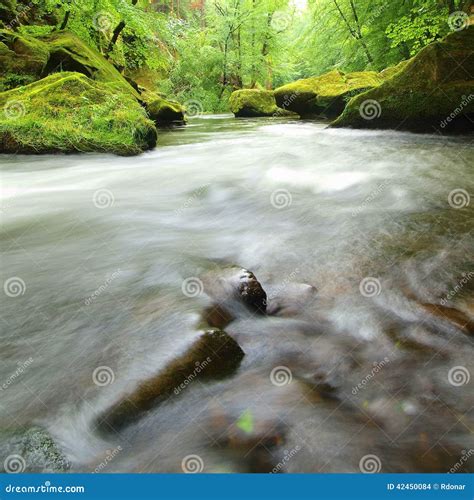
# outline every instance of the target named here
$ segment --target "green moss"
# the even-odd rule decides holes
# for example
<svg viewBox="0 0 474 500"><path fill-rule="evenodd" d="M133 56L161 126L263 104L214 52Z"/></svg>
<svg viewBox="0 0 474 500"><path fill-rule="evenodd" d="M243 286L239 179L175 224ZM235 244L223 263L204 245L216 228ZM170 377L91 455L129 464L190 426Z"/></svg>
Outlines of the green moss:
<svg viewBox="0 0 474 500"><path fill-rule="evenodd" d="M381 84L383 80L378 73L370 71L345 74L336 69L330 72L320 76L296 81L275 90L276 105L295 112L302 116L320 116L331 117L338 116L344 108L346 103L351 97Z"/></svg>
<svg viewBox="0 0 474 500"><path fill-rule="evenodd" d="M406 67L408 61L406 60L401 62L395 66L390 67L380 72L380 76L385 80L387 80L391 78L397 74Z"/></svg>
<svg viewBox="0 0 474 500"><path fill-rule="evenodd" d="M156 142L156 130L152 122L148 119L144 110L130 92L122 92L121 85L93 81L80 73L65 72L54 74L32 84L8 91L0 94L0 108L4 111L0 115L0 152L38 153L59 152L89 152L93 151L108 152L124 155L137 154L154 146Z"/></svg>
<svg viewBox="0 0 474 500"><path fill-rule="evenodd" d="M140 97L151 120L159 127L173 125L181 125L185 123L185 111L182 105L176 101L168 100L160 94L138 87L141 92Z"/></svg>
<svg viewBox="0 0 474 500"><path fill-rule="evenodd" d="M273 91L254 89L243 89L232 92L229 101L229 107L236 117L254 117L277 116L283 116L289 113L276 105L275 97Z"/></svg>
<svg viewBox="0 0 474 500"><path fill-rule="evenodd" d="M39 78L49 58L49 51L46 44L33 38L24 36L4 30L0 30L0 83L3 89L8 89L13 87L16 83L25 84Z"/></svg>
<svg viewBox="0 0 474 500"><path fill-rule="evenodd" d="M138 94L116 68L96 50L90 47L74 34L63 30L42 39L47 45L50 55L47 65L44 70L44 74L50 74L57 71L73 71L82 73L94 80L107 83L114 83L125 91L133 93L138 98Z"/></svg>
<svg viewBox="0 0 474 500"><path fill-rule="evenodd" d="M97 51L86 44L74 34L66 31L56 32L41 39L4 30L0 30L0 79L4 89L14 88L10 86L24 78L23 84L40 79L52 73L63 71L70 71L82 73L90 78L100 82L113 83L122 88L123 91L130 92L138 98L138 94L116 68ZM10 75L16 75L13 80Z"/></svg>
<svg viewBox="0 0 474 500"><path fill-rule="evenodd" d="M474 130L474 53L471 49L474 45L474 25L464 30L451 34L443 40L427 46L418 54L403 65L401 69L379 87L353 98L340 118L332 126L363 128L390 128L406 130L434 132L438 131L466 132ZM372 119L368 119L364 109L368 101L375 101L378 111Z"/></svg>

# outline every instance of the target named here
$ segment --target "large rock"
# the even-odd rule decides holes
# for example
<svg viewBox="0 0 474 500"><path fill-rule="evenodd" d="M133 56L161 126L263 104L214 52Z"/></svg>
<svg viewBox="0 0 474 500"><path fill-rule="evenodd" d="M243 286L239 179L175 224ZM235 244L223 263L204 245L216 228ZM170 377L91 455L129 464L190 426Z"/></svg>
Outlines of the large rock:
<svg viewBox="0 0 474 500"><path fill-rule="evenodd" d="M345 107L348 100L355 95L378 86L383 82L383 78L378 73L369 71L363 72L345 73L335 70L323 75L297 81L278 88L274 92L277 105L281 108L295 112L303 117L320 117L334 118L341 114Z"/></svg>
<svg viewBox="0 0 474 500"><path fill-rule="evenodd" d="M234 372L245 354L235 340L223 331L215 329L202 332L183 354L169 363L155 376L139 385L135 391L125 396L124 399L103 414L98 422L99 429L106 432L113 430L118 430L133 422L144 412L173 396L177 396L197 379L201 381L222 378Z"/></svg>
<svg viewBox="0 0 474 500"><path fill-rule="evenodd" d="M70 463L46 430L38 427L33 427L25 430L16 430L12 432L4 432L0 431L0 472L15 473L27 472L28 473L41 473L64 472L70 468Z"/></svg>
<svg viewBox="0 0 474 500"><path fill-rule="evenodd" d="M435 42L423 49L382 85L352 99L342 115L333 125L337 127L372 128L385 128L426 132L468 132L474 130L474 25L463 30L450 34L444 40Z"/></svg>
<svg viewBox="0 0 474 500"><path fill-rule="evenodd" d="M138 99L139 94L110 62L105 59L98 51L90 47L74 34L66 31L57 32L41 39L4 30L0 30L0 78L4 91L12 88L35 81L56 72L79 72L98 82L113 83L123 91L133 94Z"/></svg>
<svg viewBox="0 0 474 500"><path fill-rule="evenodd" d="M149 116L154 122L157 127L164 127L172 125L184 125L186 121L185 118L185 111L181 104L175 101L169 100L157 92L149 91L139 86L140 98L143 102L146 110Z"/></svg>
<svg viewBox="0 0 474 500"><path fill-rule="evenodd" d="M283 109L277 107L273 91L253 89L243 89L232 92L229 101L229 105L232 112L237 117L245 117L249 118L254 117L284 116L293 114Z"/></svg>
<svg viewBox="0 0 474 500"><path fill-rule="evenodd" d="M26 86L0 93L0 108L4 110L0 117L0 152L17 153L92 152L110 152L122 155L133 155L154 147L157 137L156 130L153 123L148 119L145 111L130 92L124 92L121 85L94 81L79 73L63 72L52 75Z"/></svg>

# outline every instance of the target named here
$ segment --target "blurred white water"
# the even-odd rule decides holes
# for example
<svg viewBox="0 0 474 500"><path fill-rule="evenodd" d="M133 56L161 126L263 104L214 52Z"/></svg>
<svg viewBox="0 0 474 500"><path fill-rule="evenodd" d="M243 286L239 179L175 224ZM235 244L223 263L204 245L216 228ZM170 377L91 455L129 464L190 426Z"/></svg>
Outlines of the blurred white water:
<svg viewBox="0 0 474 500"><path fill-rule="evenodd" d="M421 430L408 426L406 434L361 430L360 423L345 406L338 411L323 401L316 406L305 399L296 377L324 368L341 377L341 392L349 391L380 356L389 356L392 361L384 371L395 379L365 395L365 412L387 397L397 398L397 383L412 377L414 386L401 392L407 406L425 388L443 382L450 367L458 363L472 370L472 339L456 331L425 325L433 336L442 334L452 350L446 359L419 359L399 350L386 331L424 321L422 313L407 302L407 292L425 300L437 300L450 291L472 264L472 203L459 210L448 205L449 194L459 187L473 194L472 140L397 133L328 130L321 124L295 121L235 120L224 115L194 119L186 129L160 133L159 148L134 159L101 155L0 157L2 188L2 283L15 276L24 281L24 293L15 297L3 295L1 319L2 335L0 385L11 378L20 363L34 359L0 394L0 420L6 429L41 421L67 450L75 470L93 470L107 449L124 448L107 466L107 471L179 471L183 457L197 452L204 459L206 471L253 470L255 458L252 451L236 457L234 452L216 445L217 421L231 422L248 409L257 423L272 428L276 420L286 425L287 449L307 445L290 463L290 471L353 471L363 455L376 448L388 471L403 471L403 460L389 445L409 446ZM214 268L219 262L234 263L253 270L267 290L274 286L284 298L288 283L306 283L319 289L317 299L299 310L292 318L264 318L234 322L227 329L241 344L247 355L234 378L206 384L195 383L177 398L146 415L136 426L107 440L98 437L91 424L101 412L187 347L208 299L202 294L191 299L182 293L182 281ZM267 383L273 367L295 363L293 383L280 391ZM362 296L359 285L365 276L379 279L380 289L376 296ZM112 369L114 382L103 386L95 385L92 374L101 365ZM459 412L465 392L452 393L442 401ZM469 449L468 436L454 428L456 443ZM443 432L442 416L435 413L433 428ZM392 415L385 409L380 419L390 428ZM275 192L283 189L284 204L275 203ZM274 464L281 461L275 450Z"/></svg>

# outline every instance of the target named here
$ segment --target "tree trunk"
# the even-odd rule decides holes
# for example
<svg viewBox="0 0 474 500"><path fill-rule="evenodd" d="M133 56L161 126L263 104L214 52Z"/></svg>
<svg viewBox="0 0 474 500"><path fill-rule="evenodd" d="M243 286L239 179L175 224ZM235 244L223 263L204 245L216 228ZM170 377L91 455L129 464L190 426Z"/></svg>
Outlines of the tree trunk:
<svg viewBox="0 0 474 500"><path fill-rule="evenodd" d="M70 16L70 10L66 11L65 15L61 24L59 28L59 30L63 30L66 29Z"/></svg>
<svg viewBox="0 0 474 500"><path fill-rule="evenodd" d="M105 54L109 54L113 49L121 32L122 32L126 25L125 21L120 21L120 22L116 27L114 30L113 35L109 43L108 47Z"/></svg>
<svg viewBox="0 0 474 500"><path fill-rule="evenodd" d="M354 18L356 25L356 32L361 43L367 58L369 64L373 64L373 59L362 35L360 22L354 2L354 0L350 0L350 3Z"/></svg>

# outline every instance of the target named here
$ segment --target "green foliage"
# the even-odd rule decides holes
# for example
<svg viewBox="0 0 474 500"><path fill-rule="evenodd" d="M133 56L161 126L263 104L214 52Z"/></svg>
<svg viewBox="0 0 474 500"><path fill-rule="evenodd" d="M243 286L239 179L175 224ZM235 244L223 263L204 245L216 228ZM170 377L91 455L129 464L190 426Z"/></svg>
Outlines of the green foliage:
<svg viewBox="0 0 474 500"><path fill-rule="evenodd" d="M19 24L11 28L23 33L40 36L50 35L64 25L89 45L108 57L115 66L132 78L146 71L153 71L158 77L160 90L183 102L197 100L205 111L228 111L228 97L234 90L242 88L272 89L296 80L312 77L337 69L347 73L367 70L380 71L412 56L429 43L445 35L449 29L447 21L450 12L464 8L465 0L306 0L156 0L100 0L10 0L11 18ZM5 14L2 10L0 22L4 22Z"/></svg>
<svg viewBox="0 0 474 500"><path fill-rule="evenodd" d="M386 32L391 41L391 48L407 46L411 57L425 46L447 34L448 30L448 25L446 21L448 17L448 8L443 8L438 12L434 12L426 6L411 9L408 15L402 17L395 23L390 24L387 28Z"/></svg>

